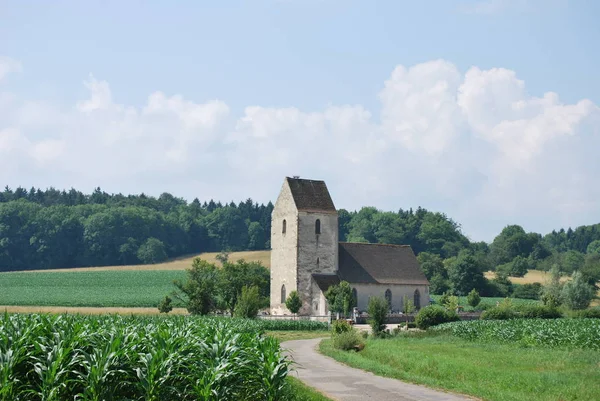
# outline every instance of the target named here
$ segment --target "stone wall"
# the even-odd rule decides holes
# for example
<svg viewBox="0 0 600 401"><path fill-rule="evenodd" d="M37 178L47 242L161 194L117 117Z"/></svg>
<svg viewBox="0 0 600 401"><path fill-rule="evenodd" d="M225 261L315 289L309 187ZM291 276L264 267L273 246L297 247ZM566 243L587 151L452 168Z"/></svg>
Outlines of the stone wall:
<svg viewBox="0 0 600 401"><path fill-rule="evenodd" d="M358 307L359 311L366 311L368 303L370 297L378 297L385 298L385 293L387 289L390 289L392 296L392 312L401 311L403 304L403 296L408 296L410 300L414 300L414 296L415 290L419 289L421 308L429 304L429 297L428 286L422 285L396 285L374 284L354 284L350 283L351 287L356 289L357 293Z"/></svg>
<svg viewBox="0 0 600 401"><path fill-rule="evenodd" d="M336 212L311 212L299 211L298 217L298 291L303 303L300 313L314 315L323 313L325 304L321 298L321 292L317 285L313 285L312 273L327 274L337 274L338 262L338 217ZM315 232L317 218L320 222L320 235Z"/></svg>
<svg viewBox="0 0 600 401"><path fill-rule="evenodd" d="M285 285L286 293L287 297L292 291L297 290L297 278L296 269L298 257L298 213L292 195L291 191L286 181L274 206L271 223L271 292L270 296L271 304L271 313L277 315L291 314L281 301L281 291L282 285ZM286 220L286 232L282 234L283 221Z"/></svg>

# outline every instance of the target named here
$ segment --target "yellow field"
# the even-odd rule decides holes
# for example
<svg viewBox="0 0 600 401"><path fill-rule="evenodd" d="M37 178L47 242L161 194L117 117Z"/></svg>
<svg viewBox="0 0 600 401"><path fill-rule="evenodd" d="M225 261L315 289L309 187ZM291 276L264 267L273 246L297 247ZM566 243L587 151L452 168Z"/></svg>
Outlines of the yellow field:
<svg viewBox="0 0 600 401"><path fill-rule="evenodd" d="M537 270L528 270L528 273L523 277L509 277L510 281L515 284L527 284L538 283L545 284L549 280L550 276L548 272L541 271ZM485 273L485 277L492 280L495 276L495 272L489 271ZM570 278L567 276L560 277L562 282L566 281Z"/></svg>
<svg viewBox="0 0 600 401"><path fill-rule="evenodd" d="M515 284L528 284L537 283L546 284L549 278L549 273L547 272L536 270L528 270L528 273L523 277L509 277L510 281ZM600 306L600 289L597 293L597 299L592 301L592 306ZM493 279L495 276L495 272L489 271L484 274L487 279ZM564 276L559 279L563 282L567 281L571 278L568 276Z"/></svg>
<svg viewBox="0 0 600 401"><path fill-rule="evenodd" d="M87 267L64 269L36 270L32 270L29 272L62 272L67 271L71 272L86 271L90 271L143 270L184 270L190 268L194 258L199 257L212 263L220 264L215 257L219 254L214 252L212 253L204 253L196 255L190 255L183 257L175 258L163 263L147 265L108 266L94 267ZM261 251L249 251L233 252L229 254L229 260L233 262L242 259L249 261L257 261L270 269L270 250L263 250Z"/></svg>

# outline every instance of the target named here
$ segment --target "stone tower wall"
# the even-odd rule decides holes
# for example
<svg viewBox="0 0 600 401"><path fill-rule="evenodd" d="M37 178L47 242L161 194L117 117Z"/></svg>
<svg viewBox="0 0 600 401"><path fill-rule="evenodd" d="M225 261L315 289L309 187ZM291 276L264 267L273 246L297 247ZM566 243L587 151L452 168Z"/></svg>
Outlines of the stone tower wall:
<svg viewBox="0 0 600 401"><path fill-rule="evenodd" d="M284 182L282 189L273 209L271 225L271 291L270 295L271 309L271 313L275 315L291 314L281 301L281 291L282 285L285 285L287 297L292 291L297 290L297 273L298 249L298 213L288 183ZM286 232L282 234L282 228L284 218L286 222Z"/></svg>
<svg viewBox="0 0 600 401"><path fill-rule="evenodd" d="M320 297L320 291L313 282L312 273L335 274L338 268L338 217L336 212L309 212L299 211L298 216L298 249L297 256L298 276L297 280L298 290L303 306L300 312L302 314L319 315L323 310L323 301ZM320 219L320 234L315 233L316 220Z"/></svg>

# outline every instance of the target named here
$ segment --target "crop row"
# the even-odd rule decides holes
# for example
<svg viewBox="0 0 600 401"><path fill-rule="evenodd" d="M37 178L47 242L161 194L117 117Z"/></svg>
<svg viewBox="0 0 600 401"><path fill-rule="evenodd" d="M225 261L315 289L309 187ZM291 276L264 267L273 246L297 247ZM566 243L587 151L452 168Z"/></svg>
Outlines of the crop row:
<svg viewBox="0 0 600 401"><path fill-rule="evenodd" d="M35 400L53 401L70 399L91 400L163 400L167 399L190 400L276 400L281 398L290 363L282 353L277 341L260 333L272 323L265 321L247 321L214 318L89 316L65 315L5 315L0 320L0 401Z"/></svg>
<svg viewBox="0 0 600 401"><path fill-rule="evenodd" d="M497 320L483 320L446 323L429 329L435 332L448 332L455 336L472 341L486 341L516 343L524 345L592 349L600 350L600 319L514 319L501 321Z"/></svg>

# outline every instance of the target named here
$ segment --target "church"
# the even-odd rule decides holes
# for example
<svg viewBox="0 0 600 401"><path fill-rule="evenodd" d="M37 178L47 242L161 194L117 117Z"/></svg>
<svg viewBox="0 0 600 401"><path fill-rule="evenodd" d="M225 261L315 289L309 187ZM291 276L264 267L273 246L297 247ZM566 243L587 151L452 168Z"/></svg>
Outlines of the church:
<svg viewBox="0 0 600 401"><path fill-rule="evenodd" d="M429 303L429 284L410 246L398 245L339 242L338 219L337 211L324 181L301 179L297 177L286 177L272 213L271 238L271 315L290 315L284 303L291 291L297 291L303 304L299 315L323 316L329 313L324 294L330 286L346 280L350 285L359 311L366 311L369 298L375 296L387 299L391 312L401 311L405 295L419 308Z"/></svg>

